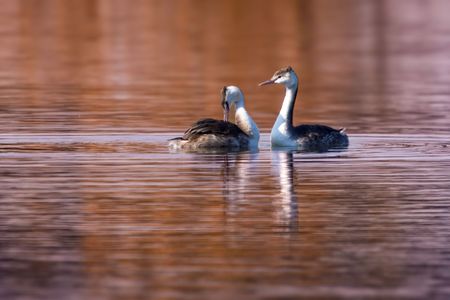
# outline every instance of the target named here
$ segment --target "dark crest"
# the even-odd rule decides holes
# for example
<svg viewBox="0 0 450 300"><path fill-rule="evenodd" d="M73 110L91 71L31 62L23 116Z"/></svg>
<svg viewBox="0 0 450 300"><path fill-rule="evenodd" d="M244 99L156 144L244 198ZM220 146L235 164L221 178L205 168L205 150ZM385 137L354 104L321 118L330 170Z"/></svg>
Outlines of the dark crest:
<svg viewBox="0 0 450 300"><path fill-rule="evenodd" d="M225 109L225 104L226 96L227 88L225 85L221 90L221 104L224 109Z"/></svg>
<svg viewBox="0 0 450 300"><path fill-rule="evenodd" d="M227 88L225 85L221 90L221 93L222 99L225 99Z"/></svg>
<svg viewBox="0 0 450 300"><path fill-rule="evenodd" d="M287 66L287 67L281 69L275 72L274 76L275 76L284 75L282 74L288 73L292 71L292 67L291 66Z"/></svg>

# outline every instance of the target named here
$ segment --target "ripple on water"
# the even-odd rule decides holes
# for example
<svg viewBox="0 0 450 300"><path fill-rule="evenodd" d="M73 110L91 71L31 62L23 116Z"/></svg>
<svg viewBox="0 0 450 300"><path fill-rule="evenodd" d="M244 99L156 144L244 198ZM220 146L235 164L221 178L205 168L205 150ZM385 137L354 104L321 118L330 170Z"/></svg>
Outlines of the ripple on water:
<svg viewBox="0 0 450 300"><path fill-rule="evenodd" d="M176 297L195 289L213 292L215 286L224 291L231 287L258 290L248 297L280 297L309 296L414 298L429 295L438 287L444 295L450 275L450 254L447 249L450 241L450 186L448 176L450 157L448 153L449 136L350 135L351 145L347 150L322 153L299 153L269 149L269 135L263 133L260 151L235 153L170 153L165 141L177 134L118 134L98 136L89 134L49 135L0 135L1 178L2 182L0 221L0 267L11 275L1 281L13 287L8 291L19 293L16 280L24 280L20 289L45 294L45 285L37 284L29 270L46 275L47 283L70 292L76 284L77 295L95 291L111 297L108 286L135 288L146 286L150 275L160 294L173 293Z"/></svg>

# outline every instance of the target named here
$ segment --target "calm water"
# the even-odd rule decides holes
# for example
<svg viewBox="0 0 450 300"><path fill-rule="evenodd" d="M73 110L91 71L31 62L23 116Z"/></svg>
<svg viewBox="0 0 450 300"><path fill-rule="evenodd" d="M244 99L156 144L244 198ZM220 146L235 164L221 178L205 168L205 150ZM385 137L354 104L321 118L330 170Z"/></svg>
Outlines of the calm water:
<svg viewBox="0 0 450 300"><path fill-rule="evenodd" d="M44 1L4 1L0 9L0 280L0 299L364 299L450 299L450 52L450 4L446 1L141 1ZM203 117L221 118L219 89L226 84L240 85L246 96L247 107L263 132L259 151L221 154L171 153L167 148L167 140L182 133L193 121ZM295 122L317 122L348 129L351 145L346 151L315 154L271 150L268 134L282 101L282 87L257 88L257 83L270 77L276 69L291 64L300 75L301 90L295 113Z"/></svg>

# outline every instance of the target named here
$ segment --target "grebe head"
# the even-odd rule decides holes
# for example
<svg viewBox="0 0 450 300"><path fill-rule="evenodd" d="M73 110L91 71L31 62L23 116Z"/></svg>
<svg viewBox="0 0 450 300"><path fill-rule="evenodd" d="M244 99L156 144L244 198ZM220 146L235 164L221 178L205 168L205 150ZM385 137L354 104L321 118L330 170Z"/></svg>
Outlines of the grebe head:
<svg viewBox="0 0 450 300"><path fill-rule="evenodd" d="M228 122L228 117L230 109L231 106L236 103L240 101L243 101L243 96L242 92L238 87L234 86L224 86L221 91L222 97L222 106L224 110L224 120Z"/></svg>
<svg viewBox="0 0 450 300"><path fill-rule="evenodd" d="M297 76L291 66L287 67L279 70L275 72L271 79L260 83L259 86L261 86L271 84L282 84L289 88L292 87L296 86L298 84L298 80Z"/></svg>

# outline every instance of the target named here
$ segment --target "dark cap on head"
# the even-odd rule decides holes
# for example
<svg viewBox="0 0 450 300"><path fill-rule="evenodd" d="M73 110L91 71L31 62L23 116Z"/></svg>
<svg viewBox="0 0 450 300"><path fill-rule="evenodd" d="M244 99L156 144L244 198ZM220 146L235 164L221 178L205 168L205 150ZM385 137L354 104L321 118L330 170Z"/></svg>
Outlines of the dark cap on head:
<svg viewBox="0 0 450 300"><path fill-rule="evenodd" d="M281 69L275 72L271 79L260 83L259 86L268 85L268 84L272 84L276 83L276 80L283 76L281 75L287 74L294 71L293 70L292 67L288 66L286 67Z"/></svg>
<svg viewBox="0 0 450 300"><path fill-rule="evenodd" d="M292 71L292 67L290 66L288 66L279 70L274 73L274 76L283 75L281 74L287 73Z"/></svg>

